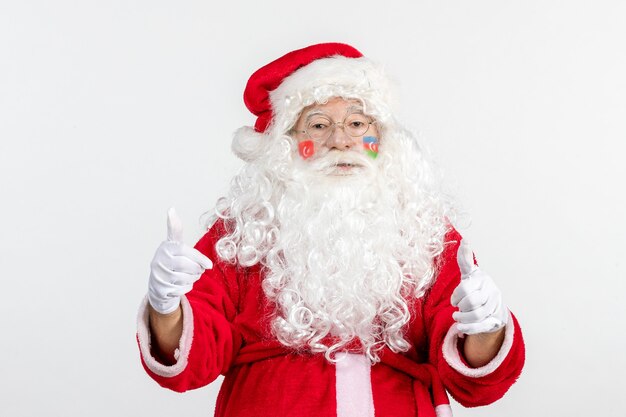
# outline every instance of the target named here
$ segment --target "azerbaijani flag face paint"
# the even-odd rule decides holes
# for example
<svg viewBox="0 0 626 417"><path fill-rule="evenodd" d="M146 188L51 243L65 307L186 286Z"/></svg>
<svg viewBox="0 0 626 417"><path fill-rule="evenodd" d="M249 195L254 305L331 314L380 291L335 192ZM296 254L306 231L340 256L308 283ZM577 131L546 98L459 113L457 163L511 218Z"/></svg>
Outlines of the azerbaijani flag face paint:
<svg viewBox="0 0 626 417"><path fill-rule="evenodd" d="M314 142L311 140L307 140L299 143L298 146L299 153L302 158L306 160L307 159L311 157L315 153Z"/></svg>
<svg viewBox="0 0 626 417"><path fill-rule="evenodd" d="M365 151L372 159L376 159L378 155L379 150L378 148L379 144L378 143L378 139L372 136L366 136L364 137L363 138L363 146Z"/></svg>

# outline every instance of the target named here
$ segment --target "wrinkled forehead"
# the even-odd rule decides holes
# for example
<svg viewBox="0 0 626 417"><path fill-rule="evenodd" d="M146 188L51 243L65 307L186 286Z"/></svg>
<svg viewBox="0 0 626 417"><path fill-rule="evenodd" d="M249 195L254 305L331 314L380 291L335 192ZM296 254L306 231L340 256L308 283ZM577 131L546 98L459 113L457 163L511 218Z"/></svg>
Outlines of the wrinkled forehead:
<svg viewBox="0 0 626 417"><path fill-rule="evenodd" d="M296 124L303 120L309 120L316 116L322 116L330 118L340 118L350 114L365 114L364 104L359 99L345 99L338 97L334 97L323 103L317 103L304 107L300 113L298 118Z"/></svg>

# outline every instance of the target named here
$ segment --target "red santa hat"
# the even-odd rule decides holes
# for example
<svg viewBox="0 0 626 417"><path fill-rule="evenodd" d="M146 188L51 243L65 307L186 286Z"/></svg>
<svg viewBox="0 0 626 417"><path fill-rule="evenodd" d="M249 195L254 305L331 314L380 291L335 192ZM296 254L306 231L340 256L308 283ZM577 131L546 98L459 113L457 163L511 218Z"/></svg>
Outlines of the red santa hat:
<svg viewBox="0 0 626 417"><path fill-rule="evenodd" d="M247 107L257 118L254 129L259 132L265 132L273 116L270 92L274 91L282 82L294 72L316 60L336 56L341 56L349 58L357 58L362 57L361 53L351 46L340 43L323 43L290 52L257 70L250 78L244 92L244 101Z"/></svg>
<svg viewBox="0 0 626 417"><path fill-rule="evenodd" d="M368 59L352 46L340 43L323 43L292 51L257 70L250 78L244 92L244 101L247 107L257 118L254 128L244 127L236 132L233 142L233 151L244 160L249 160L255 157L264 138L283 135L292 127L303 108L314 103L322 103L333 97L361 100L367 112L383 122L390 117L391 89L389 80L381 66Z"/></svg>

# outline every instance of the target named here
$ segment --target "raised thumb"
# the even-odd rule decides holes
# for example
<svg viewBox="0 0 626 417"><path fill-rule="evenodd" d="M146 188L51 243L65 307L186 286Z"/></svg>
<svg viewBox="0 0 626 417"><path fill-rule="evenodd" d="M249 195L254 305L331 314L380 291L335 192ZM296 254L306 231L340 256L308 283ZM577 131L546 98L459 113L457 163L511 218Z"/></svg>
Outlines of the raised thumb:
<svg viewBox="0 0 626 417"><path fill-rule="evenodd" d="M468 277L477 267L474 262L474 258L473 253L468 242L464 239L462 239L458 249L457 256L457 261L461 272L462 278Z"/></svg>
<svg viewBox="0 0 626 417"><path fill-rule="evenodd" d="M167 240L170 241L183 242L183 231L182 222L176 213L176 212L173 206L168 210L167 217Z"/></svg>

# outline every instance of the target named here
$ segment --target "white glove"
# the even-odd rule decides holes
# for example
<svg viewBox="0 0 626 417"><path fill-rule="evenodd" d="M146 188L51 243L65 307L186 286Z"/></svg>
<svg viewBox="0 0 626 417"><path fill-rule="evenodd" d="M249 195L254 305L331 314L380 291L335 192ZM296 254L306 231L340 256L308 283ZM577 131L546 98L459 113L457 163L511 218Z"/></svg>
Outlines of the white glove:
<svg viewBox="0 0 626 417"><path fill-rule="evenodd" d="M170 208L168 212L167 227L167 240L162 242L156 251L150 265L151 269L148 288L148 298L151 306L158 312L162 314L168 314L177 309L180 303L180 297L190 291L195 283L206 270L212 268L212 261L196 249L185 245L182 241L182 223L176 214L174 208Z"/></svg>
<svg viewBox="0 0 626 417"><path fill-rule="evenodd" d="M460 310L453 313L453 317L456 322L459 331L466 334L489 333L495 332L506 325L508 320L508 310L502 301L501 293L491 278L478 267L474 263L473 253L465 239L462 239L457 254L457 260L461 273L461 281L451 296L451 304Z"/></svg>

